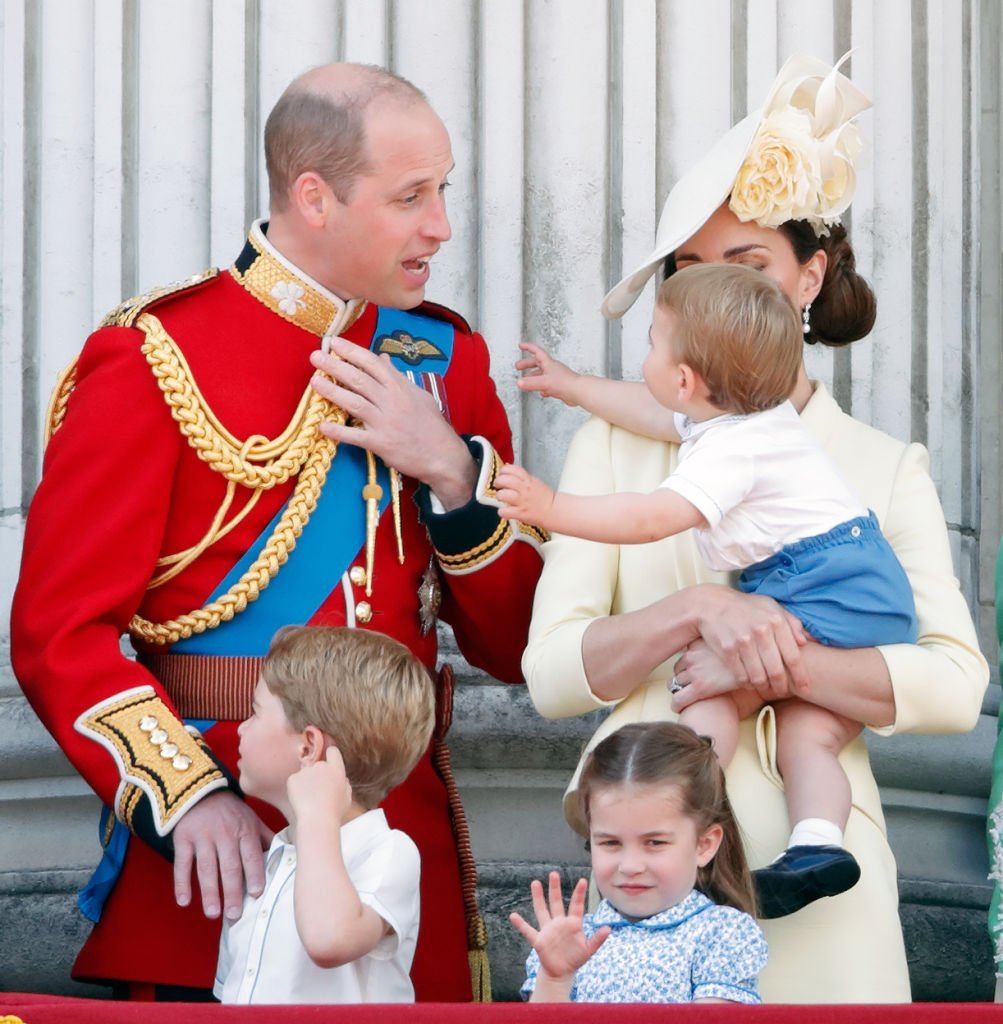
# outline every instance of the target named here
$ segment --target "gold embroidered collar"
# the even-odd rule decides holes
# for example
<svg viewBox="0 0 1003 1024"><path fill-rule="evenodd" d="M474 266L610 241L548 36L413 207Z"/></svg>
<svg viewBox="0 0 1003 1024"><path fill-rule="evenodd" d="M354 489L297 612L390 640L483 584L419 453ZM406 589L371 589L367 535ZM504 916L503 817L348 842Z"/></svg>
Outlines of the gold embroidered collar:
<svg viewBox="0 0 1003 1024"><path fill-rule="evenodd" d="M282 318L322 338L329 338L339 335L358 319L367 304L363 299L344 301L307 275L288 260L266 238L267 222L259 220L252 225L247 242L230 271L235 280L262 303Z"/></svg>

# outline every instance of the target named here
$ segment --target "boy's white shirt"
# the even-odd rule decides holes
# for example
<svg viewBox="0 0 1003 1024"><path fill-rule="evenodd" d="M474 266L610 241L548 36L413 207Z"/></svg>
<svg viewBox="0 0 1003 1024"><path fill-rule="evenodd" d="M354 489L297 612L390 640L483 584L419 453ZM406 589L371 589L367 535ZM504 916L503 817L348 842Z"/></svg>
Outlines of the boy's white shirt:
<svg viewBox="0 0 1003 1024"><path fill-rule="evenodd" d="M846 520L867 515L868 510L846 482L836 464L807 429L789 401L772 409L748 415L727 414L697 423L678 413L675 420L682 442L676 469L660 486L673 490L694 505L706 519L709 527L694 530L694 540L708 567L717 571L743 569L768 558L789 543L825 533Z"/></svg>
<svg viewBox="0 0 1003 1024"><path fill-rule="evenodd" d="M266 856L266 885L261 897L246 896L240 919L224 923L213 992L224 1003L249 1004L414 1002L414 993L409 973L413 959L419 923L419 855L415 844L403 831L391 830L381 809L366 812L341 827L342 854L348 874L363 904L370 907L390 926L387 933L370 953L356 961L333 968L320 968L309 958L296 929L293 898L296 863L296 849L289 841L287 828L276 835Z"/></svg>

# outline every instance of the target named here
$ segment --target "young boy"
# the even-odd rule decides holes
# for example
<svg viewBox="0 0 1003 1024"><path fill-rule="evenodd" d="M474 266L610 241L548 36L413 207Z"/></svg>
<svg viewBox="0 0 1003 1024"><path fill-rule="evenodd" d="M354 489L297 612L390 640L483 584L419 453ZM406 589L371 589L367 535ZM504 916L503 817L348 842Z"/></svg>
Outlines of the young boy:
<svg viewBox="0 0 1003 1024"><path fill-rule="evenodd" d="M904 572L872 515L849 489L835 465L802 424L789 400L803 358L800 317L775 281L747 267L705 264L677 271L660 288L650 332L651 348L644 365L645 385L580 376L532 345L517 367L535 372L521 380L523 387L558 397L637 433L681 444L676 470L654 493L589 496L557 493L517 466L505 466L495 482L502 515L562 533L607 543L646 543L694 528L696 544L707 566L718 571L741 570L740 589L773 597L799 620L813 640L844 648L917 641L913 593ZM793 828L788 848L773 864L756 872L761 917L783 916L818 898L847 890L860 878L856 860L841 846L852 795L837 755L860 732L861 724L797 698L776 704L778 759ZM725 767L736 749L739 721L763 705L753 692L742 690L691 704L679 717L698 733L711 736Z"/></svg>
<svg viewBox="0 0 1003 1024"><path fill-rule="evenodd" d="M409 974L419 925L419 854L413 842L405 833L390 829L378 803L408 775L430 742L434 719L434 689L428 672L403 645L377 632L342 628L288 627L276 633L255 691L252 716L239 726L240 782L243 791L276 807L290 823L274 837L266 859L265 890L258 898L246 896L240 919L224 923L214 993L224 1004L414 1002Z"/></svg>

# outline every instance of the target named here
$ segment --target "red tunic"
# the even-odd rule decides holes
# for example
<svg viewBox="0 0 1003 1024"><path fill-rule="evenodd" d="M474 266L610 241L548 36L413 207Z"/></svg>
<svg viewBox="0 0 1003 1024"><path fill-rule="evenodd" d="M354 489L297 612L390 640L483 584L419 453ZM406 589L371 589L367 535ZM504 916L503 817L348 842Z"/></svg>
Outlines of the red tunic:
<svg viewBox="0 0 1003 1024"><path fill-rule="evenodd" d="M233 771L236 761L236 721L219 721L204 734L212 756L187 771L204 768L194 794L156 807L157 778L123 814L124 759L76 721L105 700L113 706L136 687L152 687L176 738L178 726L165 691L144 667L120 654L120 639L135 612L157 623L203 606L216 586L289 498L295 481L264 491L248 518L167 584L147 592L158 558L198 543L223 497L227 482L200 458L179 431L140 347L146 336L136 327L105 326L91 335L81 354L65 420L47 448L42 478L28 517L22 568L13 608L12 659L20 684L39 716L81 774L145 842L132 837L122 874L75 966L75 977L209 987L213 980L219 928L198 910L174 905L168 831L191 802L227 781L214 769L213 758ZM405 561L399 565L389 509L378 524L369 627L402 641L430 668L436 661L436 632L421 636L417 590L430 558L444 559L442 617L451 624L465 658L502 680L517 682L540 560L533 535L517 528L498 545L499 521L490 504L475 500L462 510L421 523L414 500L415 482L406 479L401 503ZM209 409L236 438L279 435L291 419L313 372L308 356L319 344L319 335L282 316L265 294L226 272L146 306L181 348ZM427 756L385 803L391 823L414 837L422 856L422 923L413 973L418 999L470 999L470 984L458 865L445 788ZM454 355L445 378L449 414L456 432L483 436L504 461L513 455L507 418L490 379L487 348L457 315L428 305L418 312L455 325ZM329 625L346 624L346 594L339 580L310 622ZM343 336L368 347L377 312L369 306ZM346 516L362 515L361 497L346 495ZM312 281L300 279L312 299L317 297ZM361 586L352 587L355 602L366 599ZM177 780L164 774L168 791Z"/></svg>

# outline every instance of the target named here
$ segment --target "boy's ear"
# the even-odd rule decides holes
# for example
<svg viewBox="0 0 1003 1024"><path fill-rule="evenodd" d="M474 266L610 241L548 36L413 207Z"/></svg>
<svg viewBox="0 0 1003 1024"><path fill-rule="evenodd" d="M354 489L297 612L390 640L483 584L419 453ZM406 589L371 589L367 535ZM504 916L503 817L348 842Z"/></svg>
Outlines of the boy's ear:
<svg viewBox="0 0 1003 1024"><path fill-rule="evenodd" d="M309 725L303 730L300 748L300 760L302 765L310 765L325 759L327 746L329 742L324 733L317 727L313 725Z"/></svg>
<svg viewBox="0 0 1003 1024"><path fill-rule="evenodd" d="M700 378L692 368L687 364L681 362L678 366L679 379L678 386L678 396L681 400L688 401L692 399L696 396L697 388Z"/></svg>

